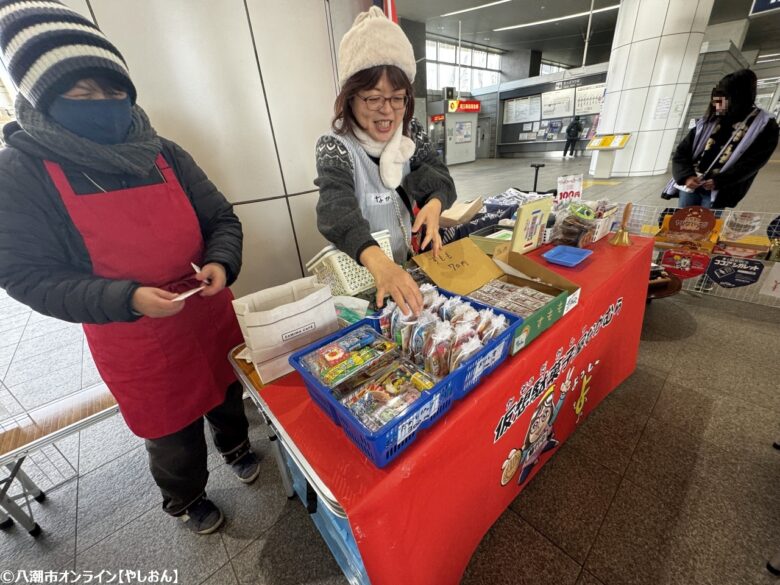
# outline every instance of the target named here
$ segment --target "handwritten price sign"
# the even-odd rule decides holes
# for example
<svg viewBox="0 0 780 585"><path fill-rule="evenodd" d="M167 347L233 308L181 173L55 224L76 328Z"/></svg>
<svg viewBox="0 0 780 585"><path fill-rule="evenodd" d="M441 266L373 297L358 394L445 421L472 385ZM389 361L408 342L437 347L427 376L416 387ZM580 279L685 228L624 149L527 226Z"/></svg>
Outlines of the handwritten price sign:
<svg viewBox="0 0 780 585"><path fill-rule="evenodd" d="M563 208L573 201L582 200L583 180L583 174L576 175L564 176L558 178L557 187L557 194L554 200L554 208L556 211Z"/></svg>

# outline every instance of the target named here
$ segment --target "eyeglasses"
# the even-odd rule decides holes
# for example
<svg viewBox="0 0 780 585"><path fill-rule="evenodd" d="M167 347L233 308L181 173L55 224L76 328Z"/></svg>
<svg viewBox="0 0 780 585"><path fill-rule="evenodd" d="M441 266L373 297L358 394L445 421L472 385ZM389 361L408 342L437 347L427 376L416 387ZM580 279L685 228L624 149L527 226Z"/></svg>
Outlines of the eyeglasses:
<svg viewBox="0 0 780 585"><path fill-rule="evenodd" d="M395 110L401 110L405 108L409 100L409 96L406 95L402 96L394 96L389 98L382 96L374 96L364 97L357 95L356 97L363 100L369 110L376 111L380 110L384 107L385 103L389 101L392 109Z"/></svg>

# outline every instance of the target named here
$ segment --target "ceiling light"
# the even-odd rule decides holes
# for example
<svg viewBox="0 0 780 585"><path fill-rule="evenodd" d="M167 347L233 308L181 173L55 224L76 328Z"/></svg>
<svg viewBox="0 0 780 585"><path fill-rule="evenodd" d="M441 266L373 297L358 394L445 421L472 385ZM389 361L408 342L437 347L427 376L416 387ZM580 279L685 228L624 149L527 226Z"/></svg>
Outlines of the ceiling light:
<svg viewBox="0 0 780 585"><path fill-rule="evenodd" d="M760 55L756 58L758 59L762 59L770 57L780 57L780 53L776 53L772 54Z"/></svg>
<svg viewBox="0 0 780 585"><path fill-rule="evenodd" d="M583 12L556 18L545 20L527 23L494 29L494 32L517 29L552 23L572 19L584 17L589 15L590 11ZM593 9L593 14L595 14L612 10L618 9L620 5L618 4L611 6L594 10Z"/></svg>
<svg viewBox="0 0 780 585"><path fill-rule="evenodd" d="M756 64L761 64L773 62L780 61L780 58L775 58L771 59L768 59L756 61Z"/></svg>
<svg viewBox="0 0 780 585"><path fill-rule="evenodd" d="M485 8L496 5L497 5L512 1L510 0L499 0L493 2L470 8L460 10L447 13L440 16L445 17L464 13Z"/></svg>

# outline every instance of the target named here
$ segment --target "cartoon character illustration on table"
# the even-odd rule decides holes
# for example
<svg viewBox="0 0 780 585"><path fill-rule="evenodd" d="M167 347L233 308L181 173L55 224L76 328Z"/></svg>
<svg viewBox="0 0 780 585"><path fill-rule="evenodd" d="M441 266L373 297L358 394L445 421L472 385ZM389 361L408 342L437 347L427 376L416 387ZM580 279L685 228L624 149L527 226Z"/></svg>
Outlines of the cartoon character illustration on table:
<svg viewBox="0 0 780 585"><path fill-rule="evenodd" d="M512 449L502 466L502 472L501 485L507 485L519 468L521 469L518 484L522 485L526 480L542 454L551 450L558 446L559 442L554 437L554 424L564 404L566 397L572 386L572 374L575 368L571 368L567 373L566 379L561 386L560 395L557 402L554 402L554 395L555 385L550 386L541 399L539 405L532 416L522 449Z"/></svg>

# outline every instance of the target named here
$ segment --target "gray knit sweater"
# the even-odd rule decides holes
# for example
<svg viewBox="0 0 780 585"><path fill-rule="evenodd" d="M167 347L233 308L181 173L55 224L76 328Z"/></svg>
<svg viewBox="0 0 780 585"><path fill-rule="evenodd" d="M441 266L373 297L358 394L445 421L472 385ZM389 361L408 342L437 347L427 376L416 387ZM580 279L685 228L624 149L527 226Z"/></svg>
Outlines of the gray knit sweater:
<svg viewBox="0 0 780 585"><path fill-rule="evenodd" d="M369 223L362 215L355 194L353 165L346 149L339 139L328 134L319 139L316 148L316 163L318 176L314 183L319 187L320 195L317 207L318 228L321 234L338 248L356 260L367 247L377 245L371 234ZM416 149L410 161L411 172L407 175L399 188L402 198L407 195L421 207L434 197L441 201L443 210L449 208L457 198L454 182L448 169L432 146L428 137L417 120L411 120L411 138L415 141Z"/></svg>

